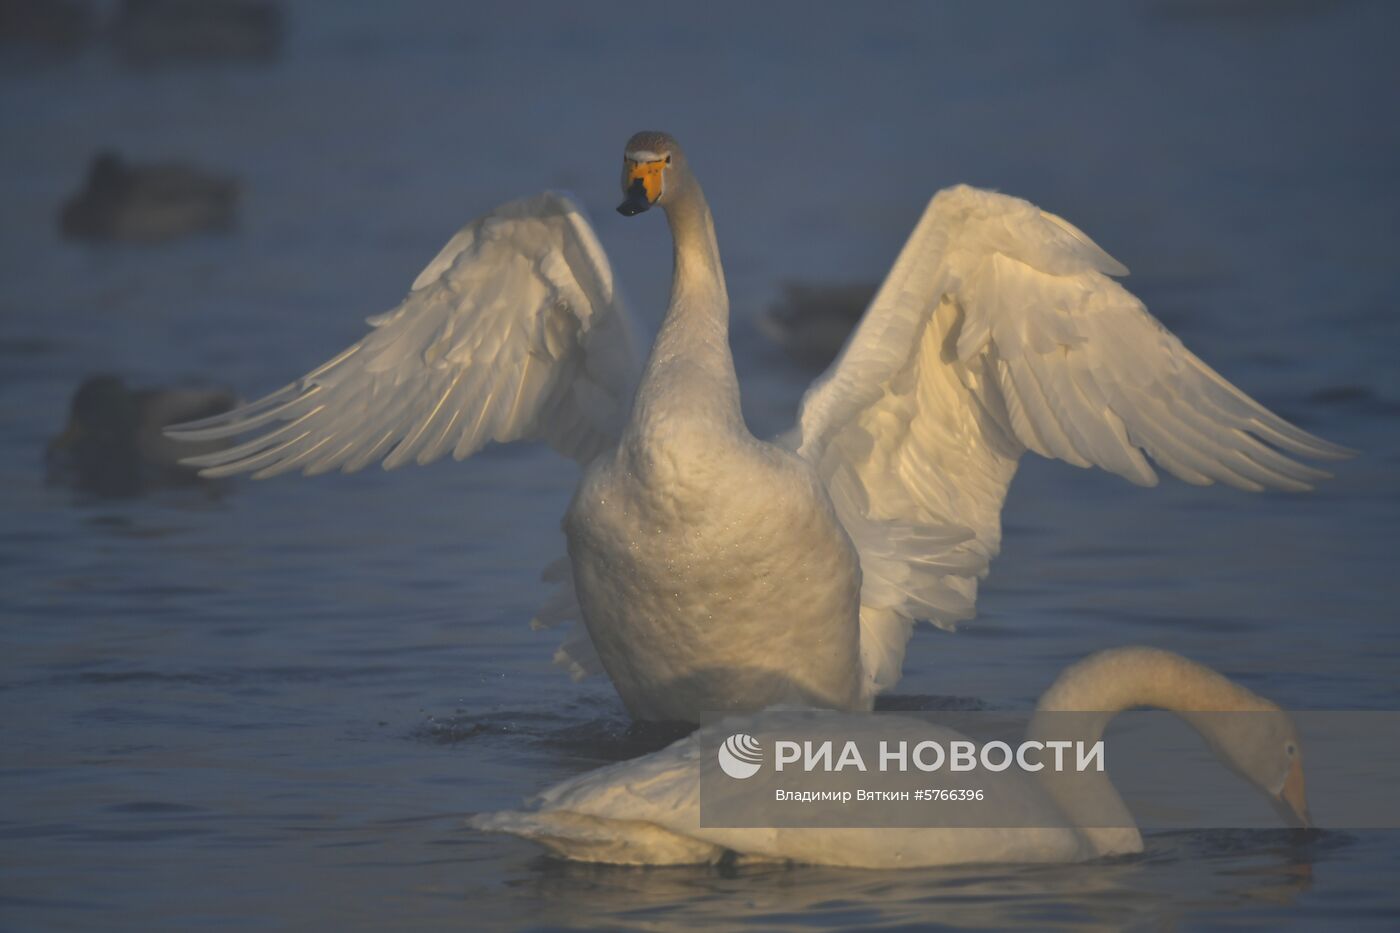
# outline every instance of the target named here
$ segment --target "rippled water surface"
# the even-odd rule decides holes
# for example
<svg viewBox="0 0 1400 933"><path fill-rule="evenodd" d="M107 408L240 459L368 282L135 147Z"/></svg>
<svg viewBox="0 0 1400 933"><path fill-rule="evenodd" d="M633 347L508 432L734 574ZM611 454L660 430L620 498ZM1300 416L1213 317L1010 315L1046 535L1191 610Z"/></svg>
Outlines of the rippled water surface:
<svg viewBox="0 0 1400 933"><path fill-rule="evenodd" d="M1007 504L1005 548L983 593L980 618L955 635L920 633L894 703L1030 704L1064 663L1109 644L1150 643L1190 654L1292 708L1400 709L1397 585L1400 236L1400 122L1393 5L1174 0L1146 4L738 6L376 4L290 2L283 55L271 64L131 70L96 46L61 62L8 59L0 74L0 704L0 925L8 928L256 926L686 928L707 920L726 927L1250 925L1392 926L1399 906L1400 837L1393 833L1186 833L1149 836L1143 856L1081 866L870 873L805 867L621 870L557 863L523 842L466 831L464 813L509 806L560 778L658 746L667 736L632 730L607 682L571 683L549 664L556 636L525 625L546 593L537 572L563 550L557 525L575 473L544 448L495 448L467 464L163 491L112 501L44 483L41 452L82 376L106 369L151 384L201 376L251 395L277 387L357 337L363 317L389 307L456 226L503 200L547 186L570 187L587 203L639 314L654 328L664 303L670 256L661 220L614 215L619 148L632 130L661 125L684 140L715 208L735 308L734 343L751 426L761 433L783 428L809 375L764 341L751 321L788 280L860 281L880 276L932 190L962 180L1023 195L1071 219L1135 271L1128 284L1202 357L1278 412L1363 454L1311 495L1252 495L1167 481L1151 492L1059 464L1027 462ZM189 158L244 180L239 229L154 247L73 245L57 236L55 212L101 146L152 159Z"/></svg>

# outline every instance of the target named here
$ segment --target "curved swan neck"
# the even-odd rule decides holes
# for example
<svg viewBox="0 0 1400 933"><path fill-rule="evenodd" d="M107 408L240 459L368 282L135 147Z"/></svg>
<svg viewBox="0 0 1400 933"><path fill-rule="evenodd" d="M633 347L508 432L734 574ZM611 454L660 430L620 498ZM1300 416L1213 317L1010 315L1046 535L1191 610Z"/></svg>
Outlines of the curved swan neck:
<svg viewBox="0 0 1400 933"><path fill-rule="evenodd" d="M674 267L670 308L673 313L678 307L690 308L703 305L711 311L709 321L727 335L729 305L713 218L698 180L686 168L680 188L673 201L664 207L673 239Z"/></svg>
<svg viewBox="0 0 1400 933"><path fill-rule="evenodd" d="M1274 705L1208 668L1174 653L1152 648L1132 647L1100 651L1065 669L1041 698L1037 706L1037 712L1076 711L1098 711L1112 714L1136 707L1153 707L1180 713L1207 711L1252 711L1277 709Z"/></svg>
<svg viewBox="0 0 1400 933"><path fill-rule="evenodd" d="M719 423L730 429L742 424L738 385L728 341L729 305L713 220L700 185L683 162L678 163L674 187L664 206L673 238L674 266L670 304L648 361L638 399L639 426L645 427L658 418L669 419L675 416Z"/></svg>
<svg viewBox="0 0 1400 933"><path fill-rule="evenodd" d="M1215 735L1227 717L1198 716L1192 714L1220 711L1278 711L1276 706L1208 668L1173 653L1152 648L1135 647L1103 650L1067 668L1041 697L1026 737L1038 741L1053 739L1080 742L1087 748L1100 740L1108 724L1117 713L1136 707L1153 707L1177 713L1216 748L1221 737ZM1079 827L1100 855L1139 850L1142 841L1126 806L1104 771L1058 772L1048 768L1038 773L1043 785L1073 825Z"/></svg>

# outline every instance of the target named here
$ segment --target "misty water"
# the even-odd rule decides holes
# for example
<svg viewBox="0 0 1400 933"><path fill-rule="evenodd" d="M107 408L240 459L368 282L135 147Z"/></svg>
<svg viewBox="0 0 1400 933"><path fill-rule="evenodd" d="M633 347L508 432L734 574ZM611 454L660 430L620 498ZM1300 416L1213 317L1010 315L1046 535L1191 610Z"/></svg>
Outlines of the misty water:
<svg viewBox="0 0 1400 933"><path fill-rule="evenodd" d="M83 376L107 370L149 385L204 379L252 396L277 388L360 336L364 317L391 307L455 228L500 202L547 187L570 188L586 204L638 316L654 330L665 302L671 252L661 218L616 216L621 145L635 129L667 128L685 144L714 209L734 308L733 343L750 426L762 435L785 427L811 374L758 333L753 320L788 281L877 280L936 188L963 181L1021 195L1068 218L1134 271L1127 283L1201 358L1300 426L1362 452L1312 494L1251 494L1172 481L1146 491L1113 477L1028 458L1006 504L1004 550L982 592L979 617L956 634L918 633L892 705L1027 708L1062 666L1102 646L1149 643L1190 655L1292 709L1399 709L1400 347L1400 110L1394 5L1175 0L1138 4L695 5L288 2L286 39L275 62L137 68L95 43L64 59L0 58L0 746L0 926L17 929L254 926L593 928L971 926L1392 926L1400 906L1400 836L1393 832L1189 832L1149 835L1143 855L1084 865L873 872L787 866L631 870L562 863L521 841L466 830L466 813L507 807L562 778L654 748L665 737L634 729L605 679L573 683L549 662L558 636L526 625L548 591L537 575L564 547L558 525L576 470L541 446L494 447L465 464L169 489L117 500L45 483L43 451ZM238 229L155 245L80 245L59 237L56 214L100 148L147 160L187 159L243 180Z"/></svg>

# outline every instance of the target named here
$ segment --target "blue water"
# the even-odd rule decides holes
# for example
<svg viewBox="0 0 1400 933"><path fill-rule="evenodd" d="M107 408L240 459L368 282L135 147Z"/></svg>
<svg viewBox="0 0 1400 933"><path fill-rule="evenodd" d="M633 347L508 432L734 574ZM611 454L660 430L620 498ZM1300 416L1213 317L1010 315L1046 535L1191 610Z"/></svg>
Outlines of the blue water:
<svg viewBox="0 0 1400 933"><path fill-rule="evenodd" d="M805 867L620 870L557 863L523 842L466 831L464 813L505 807L566 776L645 750L606 681L572 684L548 663L556 637L525 625L546 593L536 574L563 546L556 527L575 473L544 448L496 448L463 465L158 491L141 499L103 500L43 482L42 449L83 375L105 369L151 384L201 376L253 395L279 386L359 336L363 317L391 306L455 227L499 202L547 186L569 187L586 202L638 314L654 328L665 299L670 253L660 220L612 214L621 144L637 128L667 128L684 141L714 206L735 309L734 345L750 423L760 433L784 427L809 376L758 335L750 321L791 280L859 281L880 276L933 190L961 180L1025 196L1069 218L1135 271L1128 285L1203 358L1273 409L1363 454L1311 495L1253 495L1168 481L1151 492L1060 464L1027 462L1007 504L1005 544L973 621L955 636L926 630L914 642L898 694L1028 705L1064 664L1102 646L1143 642L1187 653L1292 708L1400 709L1397 546L1400 542L1400 180L1400 69L1393 49L1400 11L1389 3L1207 2L981 5L480 5L311 1L289 4L284 54L275 64L132 70L96 46L69 60L0 69L0 748L0 926L11 929L252 927L839 928L938 924L980 927L1395 925L1400 839L1395 833L1181 833L1150 836L1143 856L1084 866L873 873ZM145 159L187 158L243 178L240 229L154 247L75 245L58 238L55 211L103 146Z"/></svg>

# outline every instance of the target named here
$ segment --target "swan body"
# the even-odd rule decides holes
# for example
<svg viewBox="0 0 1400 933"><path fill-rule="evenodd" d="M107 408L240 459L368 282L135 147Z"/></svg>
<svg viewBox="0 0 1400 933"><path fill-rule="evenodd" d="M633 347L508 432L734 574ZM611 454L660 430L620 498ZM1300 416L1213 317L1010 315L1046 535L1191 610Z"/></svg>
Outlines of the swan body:
<svg viewBox="0 0 1400 933"><path fill-rule="evenodd" d="M260 401L173 432L188 441L252 438L191 461L207 475L313 473L469 456L491 441L542 440L582 465L582 478L563 522L569 556L544 572L556 589L534 620L538 626L575 625L556 657L577 676L606 670L634 717L699 721L787 702L863 711L898 679L907 642L917 619L950 628L973 615L978 583L1000 546L1000 510L1025 451L1111 471L1143 486L1158 481L1147 457L1186 482L1301 491L1327 475L1293 457L1336 458L1348 452L1298 429L1250 399L1195 357L1111 277L1127 271L1070 223L1016 198L959 185L936 194L840 356L806 393L795 426L777 439L756 439L744 424L728 336L729 305L712 215L683 151L666 133L641 133L630 139L624 157L624 215L661 207L671 228L675 268L667 314L647 358L640 358L605 255L579 205L557 192L513 202L468 225L428 264L399 308L370 320L372 332L322 366Z"/></svg>
<svg viewBox="0 0 1400 933"><path fill-rule="evenodd" d="M632 715L649 719L691 720L788 701L851 709L863 704L859 646L859 558L814 467L789 449L754 438L744 424L728 338L728 301L712 219L694 177L684 171L670 176L664 196L675 246L675 271L670 308L641 377L634 407L616 450L589 465L564 521L579 606L598 655ZM629 165L647 164L670 145L661 139L633 141Z"/></svg>
<svg viewBox="0 0 1400 933"><path fill-rule="evenodd" d="M577 776L543 792L526 810L475 815L468 823L476 829L522 835L564 858L629 865L696 864L716 861L732 852L745 859L780 860L864 868L905 868L977 863L1067 863L1143 851L1142 837L1105 773L1085 772L1068 781L1050 768L1031 773L1015 770L979 774L978 783L997 804L1002 828L714 828L700 825L700 758L734 732L760 733L813 722L837 734L895 740L948 742L964 738L956 731L907 717L774 709L719 721L656 753ZM1290 718L1273 703L1178 655L1146 647L1102 651L1067 669L1041 699L1027 735L1065 739L1063 717L1049 725L1055 713L1098 710L1100 717L1075 717L1087 742L1097 741L1114 713L1136 705L1159 706L1179 713L1200 732L1229 766L1273 800L1289 823L1308 825L1301 746ZM1264 714L1232 718L1193 715L1207 711ZM941 771L926 776L931 787L948 774Z"/></svg>
<svg viewBox="0 0 1400 933"><path fill-rule="evenodd" d="M593 643L629 711L637 718L688 721L784 702L854 710L863 706L859 635L859 558L813 468L792 453L752 438L734 437L716 444L681 415L624 440L615 455L590 465L564 520L578 598Z"/></svg>

